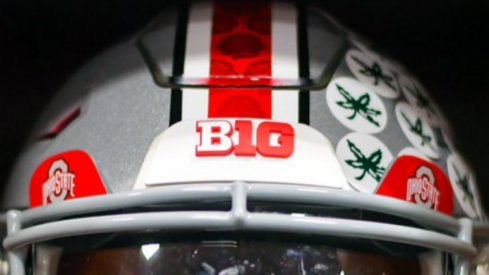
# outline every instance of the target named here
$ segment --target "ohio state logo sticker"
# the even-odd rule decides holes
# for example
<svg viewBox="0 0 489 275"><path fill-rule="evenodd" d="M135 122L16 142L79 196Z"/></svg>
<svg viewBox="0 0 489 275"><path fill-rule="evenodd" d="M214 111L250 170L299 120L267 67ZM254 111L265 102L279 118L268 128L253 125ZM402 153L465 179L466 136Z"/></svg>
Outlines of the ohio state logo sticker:
<svg viewBox="0 0 489 275"><path fill-rule="evenodd" d="M31 180L30 189L30 203L31 207L35 207L54 203L58 203L66 200L103 194L107 194L105 187L92 159L88 154L82 151L77 150L62 153L51 157L47 159L36 169Z"/></svg>
<svg viewBox="0 0 489 275"><path fill-rule="evenodd" d="M453 212L453 202L454 196L450 181L443 171L433 163L421 158L406 155L399 157L390 169L376 193L377 194L399 199L407 201L451 216Z"/></svg>
<svg viewBox="0 0 489 275"><path fill-rule="evenodd" d="M75 186L74 182L75 174L70 172L68 169L68 165L64 159L58 159L52 163L48 173L49 177L43 184L42 189L42 196L44 205L48 203L48 202L53 203L65 200L70 196L70 197L74 198L75 196L74 190Z"/></svg>

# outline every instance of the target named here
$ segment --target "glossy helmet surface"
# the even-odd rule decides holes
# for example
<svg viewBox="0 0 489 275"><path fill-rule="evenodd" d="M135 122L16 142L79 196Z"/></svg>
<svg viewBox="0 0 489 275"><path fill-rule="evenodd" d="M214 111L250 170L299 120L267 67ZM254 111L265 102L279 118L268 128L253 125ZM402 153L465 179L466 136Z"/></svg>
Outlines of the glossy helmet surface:
<svg viewBox="0 0 489 275"><path fill-rule="evenodd" d="M87 64L67 82L46 110L13 171L2 201L5 225L4 256L1 272L47 274L406 274L484 274L484 248L489 229L481 205L473 172L453 145L451 129L424 87L401 65L373 50L369 44L343 28L326 13L313 7L280 2L256 3L196 2L162 14L137 35L110 49Z"/></svg>

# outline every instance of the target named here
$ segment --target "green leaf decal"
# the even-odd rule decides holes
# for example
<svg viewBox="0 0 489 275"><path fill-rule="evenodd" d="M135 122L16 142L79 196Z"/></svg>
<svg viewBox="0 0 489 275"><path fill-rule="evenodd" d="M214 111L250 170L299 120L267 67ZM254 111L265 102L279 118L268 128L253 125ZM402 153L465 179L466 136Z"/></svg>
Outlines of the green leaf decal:
<svg viewBox="0 0 489 275"><path fill-rule="evenodd" d="M382 159L382 151L379 149L373 153L367 158L355 144L349 140L347 140L348 145L350 150L354 155L356 159L352 160L344 160L348 165L356 169L361 169L362 173L354 179L361 180L368 174L377 181L380 181L382 177L385 172L385 168L380 166L380 163Z"/></svg>
<svg viewBox="0 0 489 275"><path fill-rule="evenodd" d="M408 124L409 126L409 130L416 135L421 138L421 146L423 146L427 145L434 150L430 142L431 142L432 138L424 133L423 129L423 125L421 119L417 118L415 122L414 121L414 125L405 114L401 112L401 114L404 119Z"/></svg>
<svg viewBox="0 0 489 275"><path fill-rule="evenodd" d="M417 133L422 133L423 129L421 120L418 118L415 123L414 128Z"/></svg>
<svg viewBox="0 0 489 275"><path fill-rule="evenodd" d="M390 76L384 74L380 66L380 65L375 62L370 66L356 57L352 57L353 60L363 68L359 71L359 72L366 76L370 77L374 79L373 85L378 86L379 82L383 82L389 87L394 90L396 90L392 82L393 82L393 78Z"/></svg>
<svg viewBox="0 0 489 275"><path fill-rule="evenodd" d="M458 169L453 165L454 170L457 176L456 184L463 190L464 194L463 201L464 199L464 201L468 199L469 202L475 210L474 201L474 195L469 183L468 175L461 175Z"/></svg>
<svg viewBox="0 0 489 275"><path fill-rule="evenodd" d="M346 118L350 120L354 120L357 114L363 117L369 122L373 124L378 127L381 125L372 117L381 115L383 113L380 111L369 107L370 101L370 94L366 93L362 95L357 99L356 99L347 91L340 85L336 84L337 89L340 94L344 97L345 101L337 101L336 104L345 109L351 110L354 112Z"/></svg>
<svg viewBox="0 0 489 275"><path fill-rule="evenodd" d="M365 93L365 94L359 97L358 102L360 104L364 106L368 106L370 102L370 98L369 94Z"/></svg>
<svg viewBox="0 0 489 275"><path fill-rule="evenodd" d="M379 165L380 162L382 158L382 152L379 150L378 150L372 154L369 158L369 161L375 165Z"/></svg>

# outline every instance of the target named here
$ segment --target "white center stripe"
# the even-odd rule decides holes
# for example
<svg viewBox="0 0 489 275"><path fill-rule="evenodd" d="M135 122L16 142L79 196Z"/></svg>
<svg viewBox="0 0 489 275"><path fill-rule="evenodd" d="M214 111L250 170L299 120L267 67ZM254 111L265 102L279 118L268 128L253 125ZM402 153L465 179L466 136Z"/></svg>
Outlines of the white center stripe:
<svg viewBox="0 0 489 275"><path fill-rule="evenodd" d="M208 78L210 73L210 62L211 40L213 6L212 2L196 2L191 5L190 10L186 46L186 50L184 66L184 76L191 78ZM209 89L182 89L182 120L202 119L208 117L208 113Z"/></svg>
<svg viewBox="0 0 489 275"><path fill-rule="evenodd" d="M272 5L272 77L275 79L298 79L299 75L298 53L297 42L297 10L293 4L274 2ZM299 100L298 91L275 91L272 91L272 120L291 122L298 122L299 104Z"/></svg>

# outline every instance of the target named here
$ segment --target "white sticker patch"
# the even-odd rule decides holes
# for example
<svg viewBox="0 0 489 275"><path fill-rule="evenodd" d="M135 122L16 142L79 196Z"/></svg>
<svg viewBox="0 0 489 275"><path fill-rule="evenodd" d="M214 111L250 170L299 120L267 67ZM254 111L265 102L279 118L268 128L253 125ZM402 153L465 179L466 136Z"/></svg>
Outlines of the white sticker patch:
<svg viewBox="0 0 489 275"><path fill-rule="evenodd" d="M397 119L404 133L413 146L427 156L435 159L439 158L438 145L437 145L435 133L425 120L408 104L403 102L397 104L395 110Z"/></svg>
<svg viewBox="0 0 489 275"><path fill-rule="evenodd" d="M344 78L339 78L330 83L326 91L326 96L328 105L334 116L345 126L355 131L367 133L377 133L383 130L387 123L387 112L380 98L364 85L354 79Z"/></svg>
<svg viewBox="0 0 489 275"><path fill-rule="evenodd" d="M363 83L370 87L373 91L381 96L389 98L397 98L400 94L394 74L390 71L388 66L383 62L357 50L349 50L346 56L346 61L349 68L354 75Z"/></svg>
<svg viewBox="0 0 489 275"><path fill-rule="evenodd" d="M237 181L282 183L314 185L340 189L347 185L347 180L336 157L333 147L327 138L316 130L306 125L254 119L211 119L199 121L182 121L169 128L157 137L152 144L136 181L135 190L154 186L169 184L205 182L230 182ZM269 124L281 124L286 132L278 132L271 128ZM211 132L207 131L207 124L215 122ZM225 130L223 125L227 125Z"/></svg>
<svg viewBox="0 0 489 275"><path fill-rule="evenodd" d="M384 175L387 168L393 159L392 155L388 148L378 139L370 135L359 133L350 133L339 141L336 152L337 156L349 182L356 190L366 193L373 193L376 189Z"/></svg>
<svg viewBox="0 0 489 275"><path fill-rule="evenodd" d="M432 100L427 94L423 88L416 80L409 78L405 75L401 75L399 80L403 93L412 107L432 126L439 126L440 122L439 115L437 109Z"/></svg>
<svg viewBox="0 0 489 275"><path fill-rule="evenodd" d="M400 151L398 155L399 157L402 156L408 155L409 156L414 156L423 159L427 161L431 161L430 159L418 150L412 147L406 147Z"/></svg>
<svg viewBox="0 0 489 275"><path fill-rule="evenodd" d="M477 216L475 201L476 196L474 186L474 182L473 177L467 165L465 164L460 156L456 154L453 154L448 157L447 161L448 173L454 192L459 203L463 210L469 217L476 218Z"/></svg>

